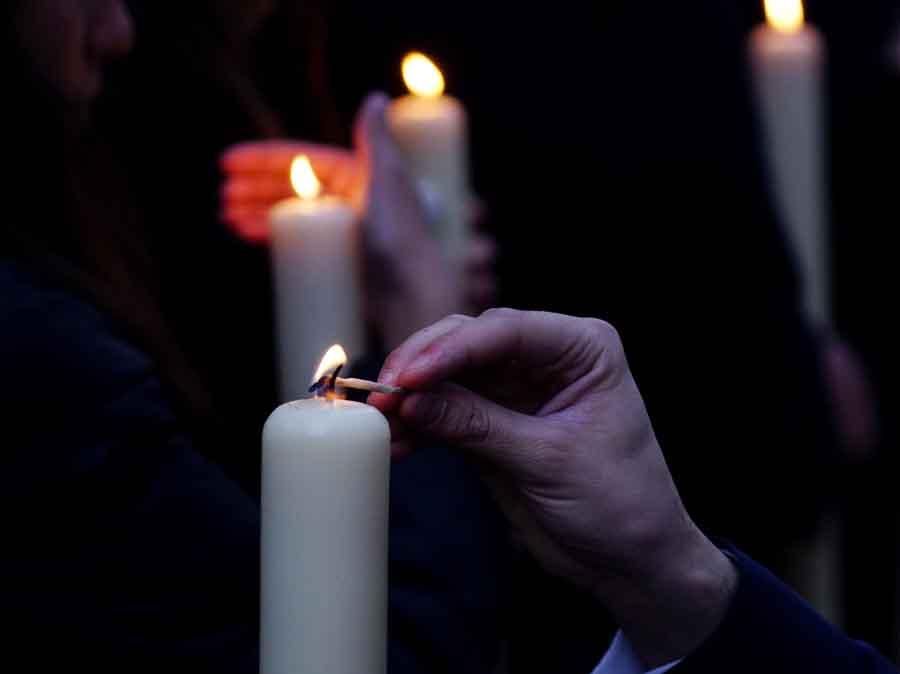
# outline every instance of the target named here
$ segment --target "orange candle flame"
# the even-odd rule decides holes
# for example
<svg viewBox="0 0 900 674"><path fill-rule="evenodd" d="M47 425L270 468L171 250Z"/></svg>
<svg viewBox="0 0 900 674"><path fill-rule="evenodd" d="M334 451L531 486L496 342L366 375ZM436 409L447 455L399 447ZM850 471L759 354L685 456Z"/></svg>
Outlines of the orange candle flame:
<svg viewBox="0 0 900 674"><path fill-rule="evenodd" d="M316 397L320 397L320 393L324 392L326 398L330 400L340 399L344 397L338 394L332 384L321 385L322 379L329 376L333 377L336 370L344 366L348 360L344 349L339 345L335 345L330 347L322 359L311 382L312 384L311 391L316 391Z"/></svg>
<svg viewBox="0 0 900 674"><path fill-rule="evenodd" d="M802 0L764 0L766 17L769 24L777 31L781 33L791 34L799 32L803 28L805 21L805 15Z"/></svg>
<svg viewBox="0 0 900 674"><path fill-rule="evenodd" d="M293 160L291 168L291 182L295 191L300 198L306 200L311 200L317 198L321 193L322 188L308 157L304 155L299 155Z"/></svg>
<svg viewBox="0 0 900 674"><path fill-rule="evenodd" d="M405 57L402 64L402 72L404 81L411 93L417 96L428 98L438 98L443 94L445 87L445 80L440 70L431 59L419 52L412 52Z"/></svg>

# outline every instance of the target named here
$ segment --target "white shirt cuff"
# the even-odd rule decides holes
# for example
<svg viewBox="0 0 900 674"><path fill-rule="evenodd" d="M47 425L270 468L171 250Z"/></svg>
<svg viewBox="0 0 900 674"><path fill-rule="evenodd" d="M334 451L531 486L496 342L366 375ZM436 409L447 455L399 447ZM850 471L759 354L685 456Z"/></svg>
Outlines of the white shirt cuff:
<svg viewBox="0 0 900 674"><path fill-rule="evenodd" d="M663 674L679 664L680 660L660 667L648 672L641 663L630 643L620 630L615 636L609 649L603 659L592 674Z"/></svg>

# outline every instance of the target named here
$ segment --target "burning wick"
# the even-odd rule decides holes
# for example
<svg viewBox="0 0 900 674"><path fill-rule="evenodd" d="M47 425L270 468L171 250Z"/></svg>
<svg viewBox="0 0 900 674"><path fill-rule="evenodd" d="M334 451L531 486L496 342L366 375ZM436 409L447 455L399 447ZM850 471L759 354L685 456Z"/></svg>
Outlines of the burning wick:
<svg viewBox="0 0 900 674"><path fill-rule="evenodd" d="M323 397L330 398L330 394L334 394L338 376L344 365L340 364L332 371L325 374L309 388L309 393L314 393L316 397Z"/></svg>
<svg viewBox="0 0 900 674"><path fill-rule="evenodd" d="M310 387L309 392L313 393L317 396L327 396L328 393L334 391L336 387L385 394L400 395L406 393L405 389L382 384L366 380L353 378L343 378L337 377L343 366L342 364L332 372L324 375Z"/></svg>

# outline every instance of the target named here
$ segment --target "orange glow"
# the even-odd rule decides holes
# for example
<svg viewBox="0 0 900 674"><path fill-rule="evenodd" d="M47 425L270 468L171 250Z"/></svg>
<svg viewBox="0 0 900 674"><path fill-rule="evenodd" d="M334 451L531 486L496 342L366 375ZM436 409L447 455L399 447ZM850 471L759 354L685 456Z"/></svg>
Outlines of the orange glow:
<svg viewBox="0 0 900 674"><path fill-rule="evenodd" d="M310 383L316 383L324 376L332 372L340 366L346 364L347 360L347 356L343 348L339 345L333 345L325 354L314 376Z"/></svg>
<svg viewBox="0 0 900 674"><path fill-rule="evenodd" d="M803 28L805 20L804 8L801 0L764 0L765 6L765 11L768 23L778 32L790 34L798 32Z"/></svg>
<svg viewBox="0 0 900 674"><path fill-rule="evenodd" d="M438 67L426 56L419 52L412 52L405 57L402 63L402 71L404 82L412 94L427 98L437 98L443 94L445 86L444 78Z"/></svg>
<svg viewBox="0 0 900 674"><path fill-rule="evenodd" d="M291 182L295 191L301 199L310 200L317 198L321 192L321 185L307 156L303 155L299 155L293 160L291 168Z"/></svg>

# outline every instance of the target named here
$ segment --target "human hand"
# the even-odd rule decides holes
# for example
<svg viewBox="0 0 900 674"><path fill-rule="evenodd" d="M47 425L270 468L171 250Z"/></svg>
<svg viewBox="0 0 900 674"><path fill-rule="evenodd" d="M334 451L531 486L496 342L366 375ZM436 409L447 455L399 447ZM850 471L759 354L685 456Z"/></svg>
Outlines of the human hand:
<svg viewBox="0 0 900 674"><path fill-rule="evenodd" d="M393 349L414 332L448 314L465 310L462 269L444 256L437 241L429 233L424 205L389 128L386 116L388 101L383 94L374 94L364 102L356 127L356 146L368 174L363 233L366 261L368 301L371 318L388 349Z"/></svg>
<svg viewBox="0 0 900 674"><path fill-rule="evenodd" d="M365 167L356 155L344 149L290 140L269 140L243 143L229 148L222 156L220 162L224 177L221 193L221 216L225 223L242 239L257 243L267 243L269 239L269 211L278 201L295 196L290 180L290 168L295 157L302 154L308 156L317 176L328 193L339 195L361 209L367 179Z"/></svg>
<svg viewBox="0 0 900 674"><path fill-rule="evenodd" d="M673 483L617 334L607 323L552 314L494 310L476 319L453 315L413 336L390 356L380 378L382 382L415 391L405 397L374 395L369 400L389 416L395 428L431 436L467 450L478 460L503 509L529 548L550 571L568 578L591 590L613 613L649 668L680 658L698 646L720 623L736 582L736 572L725 556L697 529L686 512Z"/></svg>
<svg viewBox="0 0 900 674"><path fill-rule="evenodd" d="M389 349L395 347L416 330L452 312L478 312L491 305L496 297L496 281L493 266L496 255L494 242L486 236L474 236L460 265L446 261L429 233L425 211L383 117L388 100L380 94L366 100L356 124L356 152L304 142L279 140L243 143L226 150L220 161L225 178L221 193L223 221L242 239L265 244L270 236L268 214L274 203L294 195L289 176L291 163L298 154L307 154L326 191L349 200L363 215L364 248L367 274L367 302L369 318ZM473 208L473 218L480 211Z"/></svg>

